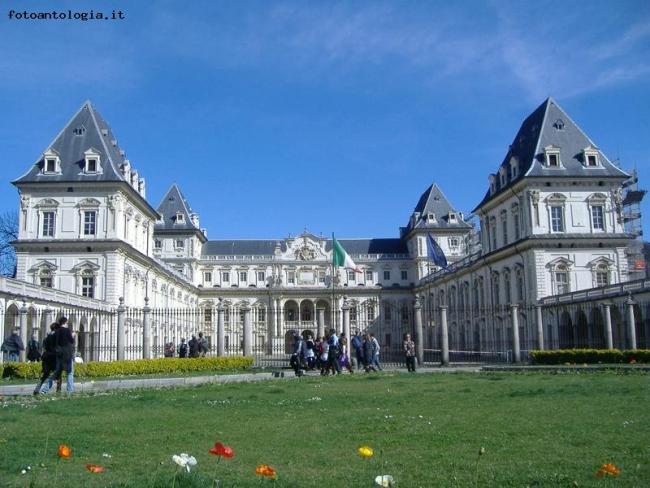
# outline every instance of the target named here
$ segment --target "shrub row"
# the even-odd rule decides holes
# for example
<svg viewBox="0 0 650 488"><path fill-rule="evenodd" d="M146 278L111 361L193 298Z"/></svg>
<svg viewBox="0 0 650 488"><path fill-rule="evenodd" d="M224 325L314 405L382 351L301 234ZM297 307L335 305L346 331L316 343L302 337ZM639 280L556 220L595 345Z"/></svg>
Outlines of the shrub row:
<svg viewBox="0 0 650 488"><path fill-rule="evenodd" d="M623 364L650 363L650 350L625 350L609 349L605 350L599 349L567 349L569 350L533 351L530 352L531 363L538 365L586 364Z"/></svg>
<svg viewBox="0 0 650 488"><path fill-rule="evenodd" d="M183 358L171 358L128 360L107 362L94 362L75 364L74 369L75 378L89 378L157 374L168 374L186 372L212 372L250 370L253 365L253 357L207 357L187 359ZM41 374L41 363L19 362L4 363L2 370L2 378L8 378L37 379Z"/></svg>

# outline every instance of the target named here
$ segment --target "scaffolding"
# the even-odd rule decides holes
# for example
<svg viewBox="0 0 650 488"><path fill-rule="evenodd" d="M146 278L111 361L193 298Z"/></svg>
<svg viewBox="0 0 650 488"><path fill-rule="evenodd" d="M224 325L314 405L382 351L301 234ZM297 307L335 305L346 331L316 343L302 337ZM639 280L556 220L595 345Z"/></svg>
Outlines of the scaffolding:
<svg viewBox="0 0 650 488"><path fill-rule="evenodd" d="M623 222L626 233L634 238L627 247L626 251L628 260L628 272L630 280L642 279L647 277L648 264L644 258L644 245L642 240L641 203L647 191L643 189L638 189L638 176L636 170L631 171L630 178L623 182L622 187L622 207L621 218Z"/></svg>

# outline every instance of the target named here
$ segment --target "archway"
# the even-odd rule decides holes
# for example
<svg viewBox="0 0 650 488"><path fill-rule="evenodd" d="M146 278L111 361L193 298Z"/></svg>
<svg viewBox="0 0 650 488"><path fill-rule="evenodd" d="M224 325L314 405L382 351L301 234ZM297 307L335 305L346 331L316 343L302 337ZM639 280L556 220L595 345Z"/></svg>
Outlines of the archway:
<svg viewBox="0 0 650 488"><path fill-rule="evenodd" d="M558 330L558 334L559 346L560 349L570 349L574 348L573 326L571 317L568 311L562 311L560 318L560 322Z"/></svg>

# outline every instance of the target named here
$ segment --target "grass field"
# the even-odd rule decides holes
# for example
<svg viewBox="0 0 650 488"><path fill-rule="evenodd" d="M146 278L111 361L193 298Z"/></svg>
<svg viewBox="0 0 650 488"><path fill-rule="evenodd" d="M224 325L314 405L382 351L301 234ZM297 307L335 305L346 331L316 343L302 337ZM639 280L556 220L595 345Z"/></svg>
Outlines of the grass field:
<svg viewBox="0 0 650 488"><path fill-rule="evenodd" d="M650 374L628 372L583 373L467 373L425 374L389 373L206 385L190 388L118 390L64 397L41 397L5 401L0 412L0 487L262 487L372 487L377 475L391 474L397 487L579 487L614 486L647 488L650 484ZM189 472L172 462L172 455L183 453L196 457L197 463ZM218 440L233 449L234 457L227 459L208 453ZM263 463L274 467L278 479L257 476L254 469ZM594 476L603 463L615 463L621 475ZM63 443L73 451L69 458L60 459L56 450ZM360 446L370 446L375 454L365 460L357 451ZM92 473L85 468L88 463L103 466L103 473Z"/></svg>

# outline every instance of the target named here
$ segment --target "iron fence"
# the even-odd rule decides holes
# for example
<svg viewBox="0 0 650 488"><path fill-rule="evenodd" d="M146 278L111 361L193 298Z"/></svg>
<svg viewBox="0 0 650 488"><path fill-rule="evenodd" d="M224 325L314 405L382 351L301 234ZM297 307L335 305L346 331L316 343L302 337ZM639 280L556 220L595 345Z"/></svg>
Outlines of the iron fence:
<svg viewBox="0 0 650 488"><path fill-rule="evenodd" d="M217 342L219 329L216 314L202 309L163 309L129 308L104 310L75 306L66 307L44 304L21 307L13 304L0 312L6 338L15 327L24 327L23 337L29 339L34 335L41 345L49 329L49 325L63 315L68 317L71 330L76 331L76 354L84 361L110 361L118 358L118 343L122 333L124 359L164 358L165 343L172 342L177 348L181 341L203 332L209 344L208 355L215 356L219 353ZM538 323L541 316L543 349L608 348L607 329L611 329L611 347L625 349L632 345L631 329L638 349L650 349L650 301L635 301L631 307L629 300L621 299L606 302L574 302L516 308L519 335L518 352L524 362L530 350L540 349ZM241 356L248 350L257 368L278 368L288 366L295 332L316 337L319 333L332 327L341 332L340 317L334 317L338 324L331 324L329 315L325 316L325 323L318 325L315 320L281 321L272 324L270 314L252 314L247 326L241 313L228 313L223 322L223 355L228 356ZM478 310L450 308L447 313L449 335L447 348L450 362L471 364L508 363L515 359L512 308L502 306ZM413 308L381 302L376 315L361 307L351 317L349 328L352 335L356 329L374 333L381 346L380 360L384 365L403 365L402 335L408 332L424 349L424 364L441 364L443 357L440 309L424 308L421 338L416 329ZM250 334L247 340L244 331L249 326ZM634 322L634 328L630 328L630 312Z"/></svg>

